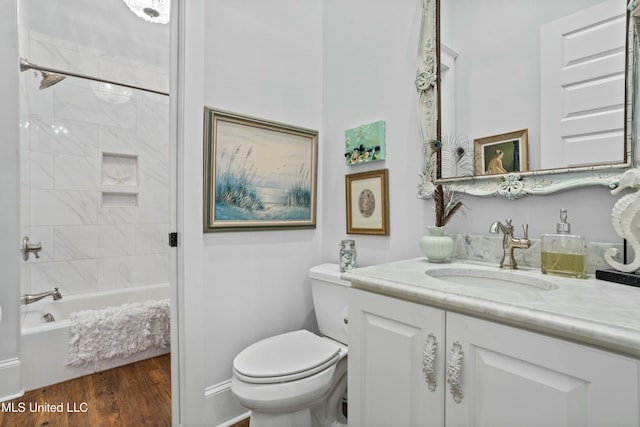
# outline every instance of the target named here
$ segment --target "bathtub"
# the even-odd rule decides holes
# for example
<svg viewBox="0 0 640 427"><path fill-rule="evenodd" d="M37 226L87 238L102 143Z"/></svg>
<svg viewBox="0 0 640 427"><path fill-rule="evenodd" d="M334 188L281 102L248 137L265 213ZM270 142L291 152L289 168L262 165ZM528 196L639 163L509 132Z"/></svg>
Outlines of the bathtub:
<svg viewBox="0 0 640 427"><path fill-rule="evenodd" d="M127 358L116 358L93 363L88 366L75 367L66 365L71 324L69 317L71 313L89 309L100 309L132 302L142 302L170 298L169 284L159 284L94 293L64 296L62 300L54 301L49 298L27 305L23 313L21 333L22 386L25 391L31 390L148 358L168 353L171 349L150 349ZM45 322L44 318L47 314L53 317L55 321Z"/></svg>

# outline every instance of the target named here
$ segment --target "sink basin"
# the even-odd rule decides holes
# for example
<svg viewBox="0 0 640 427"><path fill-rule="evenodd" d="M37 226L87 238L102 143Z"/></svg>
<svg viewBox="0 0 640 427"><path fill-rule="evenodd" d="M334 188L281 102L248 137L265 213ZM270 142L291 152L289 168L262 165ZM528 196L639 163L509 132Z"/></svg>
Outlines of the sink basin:
<svg viewBox="0 0 640 427"><path fill-rule="evenodd" d="M531 290L531 288L536 288L540 290L553 290L559 288L556 284L549 280L527 274L512 271L496 270L490 270L474 268L455 268L435 268L426 270L426 274L434 278L452 283L472 286L487 287L494 287L498 286L505 289L514 288L525 288Z"/></svg>

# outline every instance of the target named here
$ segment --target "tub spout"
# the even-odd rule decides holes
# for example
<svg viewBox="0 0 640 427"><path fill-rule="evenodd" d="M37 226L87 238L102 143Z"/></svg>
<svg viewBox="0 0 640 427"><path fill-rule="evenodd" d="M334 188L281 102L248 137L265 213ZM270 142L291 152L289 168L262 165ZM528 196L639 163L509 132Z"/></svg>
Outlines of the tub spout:
<svg viewBox="0 0 640 427"><path fill-rule="evenodd" d="M21 297L21 304L27 305L33 303L42 299L49 296L53 296L53 300L59 300L63 298L57 286L53 291L44 292L36 294L26 294Z"/></svg>

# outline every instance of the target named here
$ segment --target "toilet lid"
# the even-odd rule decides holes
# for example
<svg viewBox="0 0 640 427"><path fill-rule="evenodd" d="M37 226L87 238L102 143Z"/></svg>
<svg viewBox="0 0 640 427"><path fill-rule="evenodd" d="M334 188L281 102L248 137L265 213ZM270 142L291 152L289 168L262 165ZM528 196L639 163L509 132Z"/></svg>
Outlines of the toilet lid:
<svg viewBox="0 0 640 427"><path fill-rule="evenodd" d="M233 363L234 372L241 380L254 383L270 383L290 381L307 377L325 369L335 363L340 355L340 346L336 343L318 336L306 330L300 330L279 335L262 340L251 345L237 355Z"/></svg>

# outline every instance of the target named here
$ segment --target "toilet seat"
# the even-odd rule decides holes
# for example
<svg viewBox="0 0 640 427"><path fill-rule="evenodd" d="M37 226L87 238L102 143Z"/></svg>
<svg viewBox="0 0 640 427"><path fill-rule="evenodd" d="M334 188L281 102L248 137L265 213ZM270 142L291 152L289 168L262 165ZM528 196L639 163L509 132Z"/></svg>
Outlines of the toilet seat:
<svg viewBox="0 0 640 427"><path fill-rule="evenodd" d="M333 365L340 359L340 345L328 339L322 338L306 330L300 330L279 335L265 339L251 345L237 355L233 362L233 370L237 378L248 383L259 384L269 384L286 382L306 378L324 370Z"/></svg>

